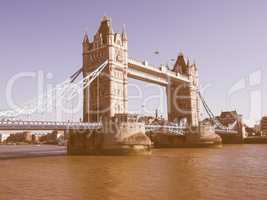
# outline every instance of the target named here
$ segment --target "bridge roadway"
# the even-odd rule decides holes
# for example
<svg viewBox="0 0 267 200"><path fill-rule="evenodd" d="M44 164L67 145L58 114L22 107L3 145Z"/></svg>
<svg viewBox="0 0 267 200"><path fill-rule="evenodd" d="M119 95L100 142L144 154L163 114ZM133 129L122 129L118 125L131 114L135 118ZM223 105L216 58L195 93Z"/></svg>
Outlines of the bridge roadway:
<svg viewBox="0 0 267 200"><path fill-rule="evenodd" d="M42 121L13 121L9 120L11 121L0 121L0 130L4 131L9 130L64 130L73 129L80 130L99 129L103 126L102 125L101 123L93 123L73 122L62 122ZM147 131L149 131L158 129L162 128L167 129L171 132L177 133L178 134L182 134L182 132L185 128L185 127L174 125L163 125L165 126L159 125L145 125L146 132Z"/></svg>
<svg viewBox="0 0 267 200"><path fill-rule="evenodd" d="M215 132L221 134L238 134L240 133L236 130L226 129L227 130L221 129L215 129Z"/></svg>
<svg viewBox="0 0 267 200"><path fill-rule="evenodd" d="M73 122L62 122L42 121L0 121L0 130L62 130L75 129L79 130L86 129L97 129L101 128L101 124L99 123L93 123Z"/></svg>
<svg viewBox="0 0 267 200"><path fill-rule="evenodd" d="M14 130L36 130L34 131L41 130L66 130L71 129L82 130L86 130L99 129L103 126L102 125L101 123L95 123L73 122L63 122L41 121L13 121L9 120L11 121L0 121L0 129L1 131ZM145 125L145 130L148 131L157 130L162 128L166 130L166 129L170 132L180 135L184 135L184 130L187 128L183 126L173 125ZM238 132L234 130L228 130L216 129L214 130L218 133L225 134L238 134Z"/></svg>

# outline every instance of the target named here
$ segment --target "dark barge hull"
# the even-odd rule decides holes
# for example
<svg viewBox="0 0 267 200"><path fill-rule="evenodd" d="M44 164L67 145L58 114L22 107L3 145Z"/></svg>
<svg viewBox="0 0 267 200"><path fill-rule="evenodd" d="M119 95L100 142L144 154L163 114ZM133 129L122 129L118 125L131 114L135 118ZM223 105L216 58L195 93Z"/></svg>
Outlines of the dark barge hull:
<svg viewBox="0 0 267 200"><path fill-rule="evenodd" d="M243 140L242 135L238 134L232 134L222 133L218 133L216 131L216 135L217 134L222 138L222 143L225 144L242 144L243 142Z"/></svg>
<svg viewBox="0 0 267 200"><path fill-rule="evenodd" d="M250 136L252 137L248 137L244 139L244 143L247 144L267 144L267 136Z"/></svg>

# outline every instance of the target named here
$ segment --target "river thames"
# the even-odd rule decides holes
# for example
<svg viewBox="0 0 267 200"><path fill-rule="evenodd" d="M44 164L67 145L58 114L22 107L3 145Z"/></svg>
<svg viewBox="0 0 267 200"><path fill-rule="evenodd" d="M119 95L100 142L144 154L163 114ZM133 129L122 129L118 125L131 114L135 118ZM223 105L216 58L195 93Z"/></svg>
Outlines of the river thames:
<svg viewBox="0 0 267 200"><path fill-rule="evenodd" d="M125 199L136 199L140 200L153 199L175 199L190 199L188 200L201 199L226 200L227 199L249 199L265 200L267 196L267 145L226 145L222 148L205 148L199 149L195 148L175 149L154 149L151 155L135 156L65 156L63 147L56 147L55 154L47 156L39 149L41 157L36 157L32 154L28 157L25 150L23 156L15 157L15 153L11 152L9 157L2 156L0 162L0 200L12 200L17 199L22 200L41 200L50 199L65 200L112 199L116 200ZM0 147L0 152L9 151L9 148L25 148L23 147ZM38 149L41 147L31 147L35 152L34 148Z"/></svg>

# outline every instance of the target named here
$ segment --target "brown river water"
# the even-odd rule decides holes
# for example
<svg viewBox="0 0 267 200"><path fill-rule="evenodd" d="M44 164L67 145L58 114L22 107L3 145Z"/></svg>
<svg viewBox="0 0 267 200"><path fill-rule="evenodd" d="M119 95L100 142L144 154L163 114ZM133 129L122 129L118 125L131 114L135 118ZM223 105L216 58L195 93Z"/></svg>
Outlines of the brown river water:
<svg viewBox="0 0 267 200"><path fill-rule="evenodd" d="M0 200L90 200L107 200L111 199L118 200L125 199L150 200L167 200L171 199L176 200L180 199L187 200L201 199L224 200L229 199L242 200L246 199L267 200L267 145L226 145L222 148L184 149L154 149L151 155L135 156L69 156L63 155L36 157L8 158L0 159Z"/></svg>

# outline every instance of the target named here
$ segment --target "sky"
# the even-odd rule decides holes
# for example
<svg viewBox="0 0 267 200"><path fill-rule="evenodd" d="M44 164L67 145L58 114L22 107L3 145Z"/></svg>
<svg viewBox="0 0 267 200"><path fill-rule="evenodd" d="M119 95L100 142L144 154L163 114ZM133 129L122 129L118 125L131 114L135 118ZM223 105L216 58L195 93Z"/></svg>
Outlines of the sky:
<svg viewBox="0 0 267 200"><path fill-rule="evenodd" d="M257 122L262 115L267 115L267 93L267 8L267 2L263 0L250 1L246 0L204 0L200 1L194 0L114 0L78 0L74 1L52 0L43 1L39 0L0 0L0 91L2 95L0 99L0 109L8 109L6 91L8 83L16 74L24 72L36 72L41 71L50 78L46 79L46 84L55 84L63 81L81 66L82 59L81 44L84 32L88 32L89 37L92 38L99 26L101 17L106 15L111 17L114 31L121 32L124 23L128 34L129 57L145 60L154 65L166 64L170 59L175 58L181 52L198 64L201 90L213 113L218 114L224 110L237 110L250 123ZM160 112L166 115L166 98L164 89L133 80L129 80L131 84L137 84L142 88L143 94L141 99L133 99L130 95L134 96L134 90L130 93L129 110L147 113L153 113L156 108L160 107ZM34 97L37 93L37 86L35 78L23 78L14 86L13 94L15 101L20 104ZM151 96L161 95L163 99L151 98L151 102L144 100ZM148 104L146 111L141 105ZM158 55L154 54L155 51L160 51Z"/></svg>

